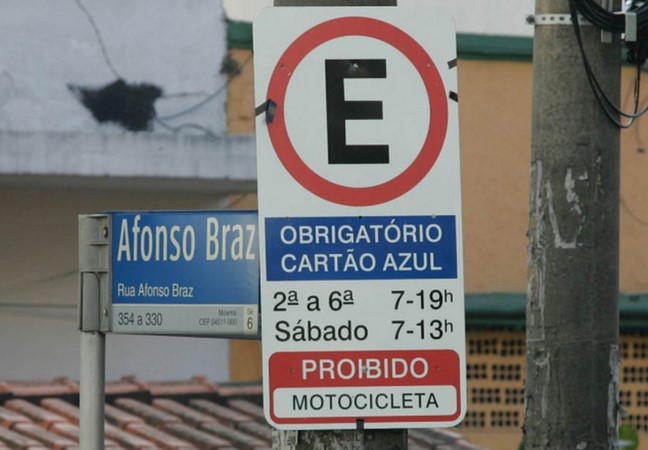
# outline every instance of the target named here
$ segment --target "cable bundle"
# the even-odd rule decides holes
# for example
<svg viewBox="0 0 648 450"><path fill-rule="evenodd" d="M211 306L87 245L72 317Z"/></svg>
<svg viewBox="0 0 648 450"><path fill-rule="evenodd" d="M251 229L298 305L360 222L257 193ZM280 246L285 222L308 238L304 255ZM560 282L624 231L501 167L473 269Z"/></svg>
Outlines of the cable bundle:
<svg viewBox="0 0 648 450"><path fill-rule="evenodd" d="M569 0L570 12L576 39L578 44L587 78L597 102L611 121L620 128L628 128L633 125L635 120L648 112L648 106L640 110L641 66L645 60L647 45L646 38L648 38L648 2L637 5L633 2L631 11L637 14L638 41L629 46L631 62L636 65L636 76L634 85L633 108L632 112L624 112L606 95L599 83L587 58L584 48L577 16L578 11L594 25L606 31L620 34L625 32L625 14L616 14L601 7L594 0ZM618 116L627 119L624 123Z"/></svg>
<svg viewBox="0 0 648 450"><path fill-rule="evenodd" d="M603 30L615 33L625 33L625 15L606 10L593 0L570 0L570 3L590 22L599 28ZM629 11L637 14L637 29L639 35L648 33L648 2L639 3L634 1Z"/></svg>

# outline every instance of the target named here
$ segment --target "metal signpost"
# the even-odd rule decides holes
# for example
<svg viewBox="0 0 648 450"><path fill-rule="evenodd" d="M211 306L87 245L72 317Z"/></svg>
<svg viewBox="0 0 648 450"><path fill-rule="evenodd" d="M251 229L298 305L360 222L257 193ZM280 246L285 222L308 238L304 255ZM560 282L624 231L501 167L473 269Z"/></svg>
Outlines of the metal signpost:
<svg viewBox="0 0 648 450"><path fill-rule="evenodd" d="M455 37L452 19L438 10L393 8L281 8L267 9L254 24L255 82L257 105L257 146L263 359L265 413L270 424L281 429L346 429L451 426L460 422L466 410L463 266Z"/></svg>
<svg viewBox="0 0 648 450"><path fill-rule="evenodd" d="M105 333L113 333L250 338L258 338L259 261L258 254L257 215L256 211L193 211L149 212L143 211L84 215L79 217L79 254L80 286L79 327L81 331L81 418L80 437L81 447L86 450L103 449L105 353Z"/></svg>

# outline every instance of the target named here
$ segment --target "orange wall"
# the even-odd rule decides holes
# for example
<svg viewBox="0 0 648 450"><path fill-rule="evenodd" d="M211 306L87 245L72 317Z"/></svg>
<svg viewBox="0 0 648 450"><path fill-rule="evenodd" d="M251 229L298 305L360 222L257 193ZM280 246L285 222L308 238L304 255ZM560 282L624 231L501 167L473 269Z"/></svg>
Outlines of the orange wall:
<svg viewBox="0 0 648 450"><path fill-rule="evenodd" d="M460 128L462 171L465 277L467 292L521 292L526 290L526 235L528 215L530 150L531 88L531 65L527 63L484 61L460 61L458 66L459 82Z"/></svg>

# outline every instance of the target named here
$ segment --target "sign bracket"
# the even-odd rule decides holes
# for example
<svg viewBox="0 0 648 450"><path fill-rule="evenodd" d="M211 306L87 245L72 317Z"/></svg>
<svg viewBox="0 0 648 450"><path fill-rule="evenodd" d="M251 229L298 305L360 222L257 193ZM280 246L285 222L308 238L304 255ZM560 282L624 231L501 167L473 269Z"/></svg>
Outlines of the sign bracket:
<svg viewBox="0 0 648 450"><path fill-rule="evenodd" d="M108 310L109 312L109 256L110 252L109 245L110 221L108 215L103 214L79 215L79 275L80 289L78 325L80 331L97 331L108 332L110 328Z"/></svg>

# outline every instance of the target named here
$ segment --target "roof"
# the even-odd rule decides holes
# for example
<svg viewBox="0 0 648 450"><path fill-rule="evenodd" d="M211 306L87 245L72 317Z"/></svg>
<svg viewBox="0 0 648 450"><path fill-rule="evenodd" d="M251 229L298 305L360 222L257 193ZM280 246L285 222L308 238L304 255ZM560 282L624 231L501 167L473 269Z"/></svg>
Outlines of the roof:
<svg viewBox="0 0 648 450"><path fill-rule="evenodd" d="M215 384L200 375L189 380L147 383L130 376L106 384L106 405L105 450L191 450L206 449L229 450L263 450L272 448L272 432L264 417L261 404L262 388L260 384ZM64 378L41 382L0 382L0 450L77 450L79 435L79 384ZM437 449L452 450L479 450L456 433L437 429L418 429L408 431L409 450Z"/></svg>

